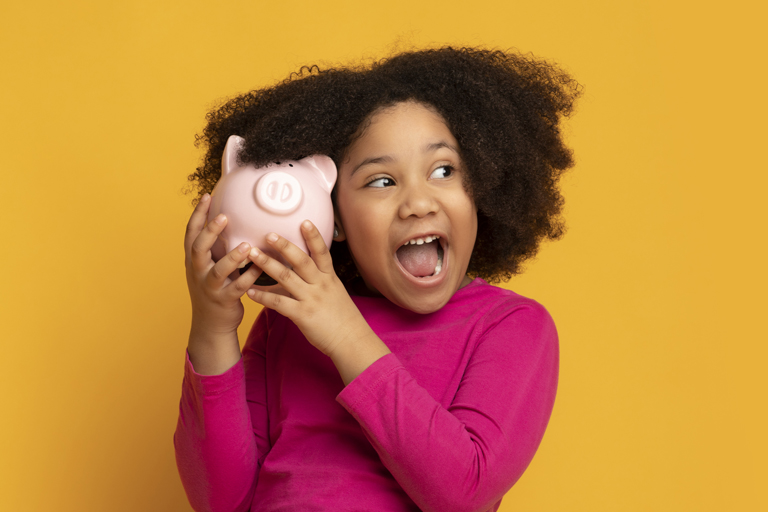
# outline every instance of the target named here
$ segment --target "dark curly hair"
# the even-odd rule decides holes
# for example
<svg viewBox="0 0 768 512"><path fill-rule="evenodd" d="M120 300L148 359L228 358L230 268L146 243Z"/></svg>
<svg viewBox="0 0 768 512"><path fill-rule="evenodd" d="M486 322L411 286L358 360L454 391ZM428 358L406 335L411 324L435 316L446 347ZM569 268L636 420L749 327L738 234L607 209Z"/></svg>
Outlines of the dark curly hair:
<svg viewBox="0 0 768 512"><path fill-rule="evenodd" d="M563 201L557 184L562 172L573 165L572 153L561 140L560 118L569 116L582 89L576 81L553 64L513 51L445 47L404 53L365 66L332 68L304 67L273 87L255 90L232 99L207 114L208 124L195 142L206 149L204 161L188 179L199 196L212 191L220 175L222 153L229 135L244 136L245 144L239 160L259 166L285 159L299 159L312 154L328 154L339 167L349 146L360 136L368 119L376 110L406 101L416 101L432 107L442 115L458 143L467 174L465 186L478 208L478 234L467 273L496 283L520 272L522 262L535 255L542 239L559 239L565 231L561 213ZM335 242L330 249L338 276L345 282L357 275L345 242Z"/></svg>

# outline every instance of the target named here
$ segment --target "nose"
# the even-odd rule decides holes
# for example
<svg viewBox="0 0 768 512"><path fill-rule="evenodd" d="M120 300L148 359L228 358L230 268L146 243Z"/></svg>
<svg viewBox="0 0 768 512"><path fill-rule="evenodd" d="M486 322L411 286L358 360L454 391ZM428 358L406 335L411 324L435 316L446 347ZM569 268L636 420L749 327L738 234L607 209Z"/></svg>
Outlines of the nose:
<svg viewBox="0 0 768 512"><path fill-rule="evenodd" d="M427 184L419 186L413 186L404 191L399 207L398 211L400 218L405 219L412 216L422 218L439 211L439 204L433 194L431 193Z"/></svg>

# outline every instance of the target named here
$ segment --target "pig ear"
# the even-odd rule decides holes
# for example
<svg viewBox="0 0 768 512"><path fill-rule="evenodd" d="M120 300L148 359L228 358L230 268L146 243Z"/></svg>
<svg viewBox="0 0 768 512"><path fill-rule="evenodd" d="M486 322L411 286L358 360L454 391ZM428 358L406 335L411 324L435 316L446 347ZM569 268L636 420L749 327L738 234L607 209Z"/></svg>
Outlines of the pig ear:
<svg viewBox="0 0 768 512"><path fill-rule="evenodd" d="M324 184L327 188L328 193L332 190L337 178L337 169L335 164L331 158L325 155L313 155L302 159L320 171Z"/></svg>
<svg viewBox="0 0 768 512"><path fill-rule="evenodd" d="M241 137L236 135L231 135L228 139L224 151L222 159L222 177L240 167L238 164L237 157L240 150L244 145L245 140Z"/></svg>

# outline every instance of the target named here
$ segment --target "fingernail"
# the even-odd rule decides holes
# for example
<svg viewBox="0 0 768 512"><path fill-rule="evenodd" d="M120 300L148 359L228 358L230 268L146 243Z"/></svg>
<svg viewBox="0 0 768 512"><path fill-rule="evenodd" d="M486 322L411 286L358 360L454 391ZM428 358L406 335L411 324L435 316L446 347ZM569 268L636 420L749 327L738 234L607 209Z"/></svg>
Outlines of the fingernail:
<svg viewBox="0 0 768 512"><path fill-rule="evenodd" d="M274 233L271 233L266 236L266 237L268 241L273 242L277 241L278 239L278 235Z"/></svg>
<svg viewBox="0 0 768 512"><path fill-rule="evenodd" d="M207 201L210 197L211 196L207 193L206 193L202 196L201 201L202 202L203 202Z"/></svg>
<svg viewBox="0 0 768 512"><path fill-rule="evenodd" d="M250 251L250 257L254 258L258 257L259 253L259 252L256 247L252 247Z"/></svg>
<svg viewBox="0 0 768 512"><path fill-rule="evenodd" d="M310 230L312 227L312 225L310 221L308 220L304 220L306 221L303 221L302 225L305 229Z"/></svg>
<svg viewBox="0 0 768 512"><path fill-rule="evenodd" d="M215 222L219 224L224 224L226 220L226 218L224 214L220 214L215 218Z"/></svg>
<svg viewBox="0 0 768 512"><path fill-rule="evenodd" d="M248 252L249 246L249 244L245 242L243 242L238 246L238 250L242 253L244 253Z"/></svg>

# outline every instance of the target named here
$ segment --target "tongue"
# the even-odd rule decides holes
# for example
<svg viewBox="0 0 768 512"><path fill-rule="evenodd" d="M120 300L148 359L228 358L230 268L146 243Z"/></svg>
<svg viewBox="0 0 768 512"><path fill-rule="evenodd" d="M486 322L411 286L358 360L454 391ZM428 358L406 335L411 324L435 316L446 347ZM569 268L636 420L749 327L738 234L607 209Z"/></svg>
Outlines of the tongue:
<svg viewBox="0 0 768 512"><path fill-rule="evenodd" d="M433 274L438 260L437 241L420 245L405 245L397 250L397 257L402 266L410 273L417 277L421 277L428 276Z"/></svg>

